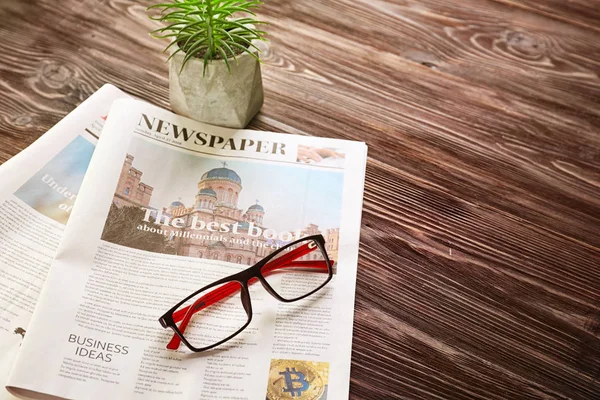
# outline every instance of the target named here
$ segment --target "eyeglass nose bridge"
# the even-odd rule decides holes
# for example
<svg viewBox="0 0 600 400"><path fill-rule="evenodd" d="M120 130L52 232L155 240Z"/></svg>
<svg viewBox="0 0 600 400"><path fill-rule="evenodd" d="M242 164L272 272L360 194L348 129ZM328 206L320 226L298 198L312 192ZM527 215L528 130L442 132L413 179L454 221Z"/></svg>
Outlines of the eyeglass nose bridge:
<svg viewBox="0 0 600 400"><path fill-rule="evenodd" d="M263 276L260 273L256 275L256 277L260 282L264 289L272 296L276 299L280 301L286 302L289 301L285 299L280 296L269 284Z"/></svg>
<svg viewBox="0 0 600 400"><path fill-rule="evenodd" d="M247 281L241 282L241 291L240 295L243 307L247 314L250 321L252 318L252 313L253 315L250 293L248 284L249 280L245 280Z"/></svg>
<svg viewBox="0 0 600 400"><path fill-rule="evenodd" d="M270 286L266 280L260 272L260 267L256 271L252 271L251 275L249 274L240 279L240 283L242 284L242 303L247 313L252 314L251 298L249 290L249 285L255 283L254 279L258 280L261 284L264 289L272 296L279 300L283 300Z"/></svg>

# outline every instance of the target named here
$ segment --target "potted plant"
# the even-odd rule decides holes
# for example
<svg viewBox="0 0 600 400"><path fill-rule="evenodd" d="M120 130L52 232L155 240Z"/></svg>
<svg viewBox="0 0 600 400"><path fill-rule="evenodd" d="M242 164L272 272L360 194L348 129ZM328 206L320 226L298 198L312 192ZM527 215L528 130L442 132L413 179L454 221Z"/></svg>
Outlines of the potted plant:
<svg viewBox="0 0 600 400"><path fill-rule="evenodd" d="M261 108L263 101L263 92L258 43L264 40L265 32L257 28L263 22L256 19L253 10L263 3L257 0L173 0L169 2L154 5L148 8L150 18L168 24L151 32L154 37L172 39L171 43L166 47L165 52L169 51L169 76L170 100L173 110L179 114L210 124L238 128L244 128ZM160 9L159 15L150 15L153 9Z"/></svg>

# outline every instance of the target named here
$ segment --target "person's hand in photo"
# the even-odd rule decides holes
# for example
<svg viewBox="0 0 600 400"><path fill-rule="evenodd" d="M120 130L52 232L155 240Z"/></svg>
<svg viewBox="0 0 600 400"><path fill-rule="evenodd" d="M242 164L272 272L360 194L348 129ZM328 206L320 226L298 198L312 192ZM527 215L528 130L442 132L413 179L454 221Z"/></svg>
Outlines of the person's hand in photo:
<svg viewBox="0 0 600 400"><path fill-rule="evenodd" d="M326 148L314 149L313 147L313 150L323 158L344 158L344 154L342 153L336 152L336 151L332 149Z"/></svg>
<svg viewBox="0 0 600 400"><path fill-rule="evenodd" d="M309 163L311 160L318 163L322 161L324 157L325 158L333 157L334 158L344 158L344 154L339 153L334 150L326 148L315 148L302 145L299 145L298 152L297 161Z"/></svg>

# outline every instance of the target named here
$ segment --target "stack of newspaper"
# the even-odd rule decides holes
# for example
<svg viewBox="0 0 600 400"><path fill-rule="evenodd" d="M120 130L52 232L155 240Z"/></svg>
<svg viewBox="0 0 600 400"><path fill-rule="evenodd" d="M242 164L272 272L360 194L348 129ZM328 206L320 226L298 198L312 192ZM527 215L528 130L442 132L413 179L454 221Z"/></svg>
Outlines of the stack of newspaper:
<svg viewBox="0 0 600 400"><path fill-rule="evenodd" d="M119 399L339 399L348 398L353 314L361 211L367 149L365 143L245 130L232 130L202 124L134 99L109 84L104 86L32 145L0 167L0 384L0 399L20 398ZM247 329L228 344L203 353L165 348L170 336L157 319L178 301L208 283L257 263L262 249L287 240L320 233L325 237L328 255L336 261L336 275L321 293L294 303L279 303L258 287L252 289L254 317ZM191 226L180 223L198 215L208 222ZM278 392L269 389L275 386L284 388Z"/></svg>

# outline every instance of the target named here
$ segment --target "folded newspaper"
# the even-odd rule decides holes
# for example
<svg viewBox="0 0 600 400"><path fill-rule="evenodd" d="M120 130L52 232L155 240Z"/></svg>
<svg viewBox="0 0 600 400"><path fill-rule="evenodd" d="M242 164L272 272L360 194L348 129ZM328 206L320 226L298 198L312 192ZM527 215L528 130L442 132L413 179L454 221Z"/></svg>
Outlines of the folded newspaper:
<svg viewBox="0 0 600 400"><path fill-rule="evenodd" d="M345 399L349 392L351 341L362 199L367 149L364 143L256 131L227 129L202 124L131 98L107 85L19 156L0 167L0 350L0 376L9 392L21 398L152 399ZM245 269L285 249L288 243L319 234L323 236L323 248L335 265L333 278L316 293L293 302L282 301L264 291L270 286L248 281L251 306L243 301L242 312L254 311L246 326L230 340L205 352L192 352L157 321L178 302L204 286ZM230 328L237 315L230 305L210 314L206 338ZM105 124L103 118L114 99Z"/></svg>
<svg viewBox="0 0 600 400"><path fill-rule="evenodd" d="M114 100L130 97L113 86L105 85L77 108L24 151L15 156L0 166L0 385L5 385L26 331L71 210L107 115ZM0 389L0 400L15 399L7 391ZM60 179L60 186L52 187Z"/></svg>

